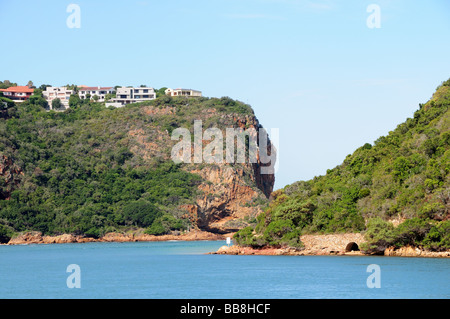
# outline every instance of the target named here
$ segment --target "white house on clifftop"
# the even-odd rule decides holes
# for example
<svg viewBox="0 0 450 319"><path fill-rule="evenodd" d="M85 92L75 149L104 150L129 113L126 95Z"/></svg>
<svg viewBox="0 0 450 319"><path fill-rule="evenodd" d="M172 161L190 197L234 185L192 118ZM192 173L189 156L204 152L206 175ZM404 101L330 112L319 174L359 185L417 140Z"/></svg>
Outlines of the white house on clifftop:
<svg viewBox="0 0 450 319"><path fill-rule="evenodd" d="M112 106L119 107L123 106L127 104L141 102L156 99L156 94L153 88L149 87L135 87L137 88L129 87L120 87L116 89L116 97L107 102L106 101L106 106Z"/></svg>
<svg viewBox="0 0 450 319"><path fill-rule="evenodd" d="M165 94L171 96L185 96L200 97L202 96L202 92L197 90L187 89L182 89L180 88L174 89L169 88L165 90Z"/></svg>
<svg viewBox="0 0 450 319"><path fill-rule="evenodd" d="M156 93L154 89L150 87L116 87L116 90L112 87L90 87L82 85L75 88L77 90L69 89L65 86L61 87L47 87L43 94L44 97L51 107L53 99L59 98L65 109L69 109L69 99L71 95L76 94L82 99L95 99L99 102L105 102L106 107L107 106L121 107L128 104L141 102L156 99ZM197 90L176 88L178 89L169 88L165 90L165 94L171 96L200 97L202 96L202 92ZM107 95L113 96L115 91L115 96L107 101L106 102Z"/></svg>
<svg viewBox="0 0 450 319"><path fill-rule="evenodd" d="M66 88L68 87L47 87L45 91L43 93L44 98L46 99L51 109L52 105L52 101L57 98L61 101L62 105L67 109L69 106L69 101L70 95L74 94L74 90L68 89Z"/></svg>
<svg viewBox="0 0 450 319"><path fill-rule="evenodd" d="M113 94L115 88L111 87L103 87L97 86L99 87L93 87L81 86L79 87L78 88L78 94L80 98L85 99L89 95L92 99L94 96L98 96L98 102L102 102L105 101L106 94Z"/></svg>

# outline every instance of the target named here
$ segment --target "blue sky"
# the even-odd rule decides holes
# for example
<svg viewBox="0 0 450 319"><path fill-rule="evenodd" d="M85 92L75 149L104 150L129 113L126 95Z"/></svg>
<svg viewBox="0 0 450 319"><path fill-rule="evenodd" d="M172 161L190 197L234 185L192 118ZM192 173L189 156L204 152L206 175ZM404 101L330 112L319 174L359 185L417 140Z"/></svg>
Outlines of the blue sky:
<svg viewBox="0 0 450 319"><path fill-rule="evenodd" d="M154 87L182 87L200 89L204 95L214 97L229 96L252 105L261 124L268 129L279 128L279 163L275 188L279 188L298 180L307 180L339 164L358 147L387 133L413 114L419 103L426 102L439 84L450 77L450 2L445 0L426 1L400 0L336 0L204 0L76 1L10 1L0 0L0 27L2 31L2 41L0 77L24 85L31 79L35 85L46 84L58 85L77 84L110 86L144 84ZM66 8L72 2L81 8L81 28L68 28ZM380 7L381 28L368 28L366 21L371 14L365 10L371 3Z"/></svg>

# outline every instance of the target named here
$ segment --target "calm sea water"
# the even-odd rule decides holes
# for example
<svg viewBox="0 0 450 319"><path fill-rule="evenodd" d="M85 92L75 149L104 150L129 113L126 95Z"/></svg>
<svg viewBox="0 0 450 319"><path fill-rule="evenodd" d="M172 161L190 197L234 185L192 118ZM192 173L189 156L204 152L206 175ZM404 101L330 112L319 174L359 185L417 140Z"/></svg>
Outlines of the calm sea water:
<svg viewBox="0 0 450 319"><path fill-rule="evenodd" d="M188 242L167 242L95 243L6 246L0 246L0 298L167 298L171 299L188 298L230 298L234 299L247 298L267 299L272 298L419 298L450 298L450 259L355 256L233 256L204 254L216 250L225 243L221 241L210 241ZM69 264L77 264L80 268L80 278L81 288L68 288L66 282L71 273L66 271ZM367 288L367 279L371 274L366 268L373 263L380 267L380 288Z"/></svg>

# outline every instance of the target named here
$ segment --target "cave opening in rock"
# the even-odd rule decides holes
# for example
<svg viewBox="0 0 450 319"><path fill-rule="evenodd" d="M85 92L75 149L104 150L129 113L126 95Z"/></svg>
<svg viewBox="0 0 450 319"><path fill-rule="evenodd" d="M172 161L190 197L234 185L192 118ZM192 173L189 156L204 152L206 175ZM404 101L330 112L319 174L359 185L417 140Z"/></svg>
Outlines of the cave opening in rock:
<svg viewBox="0 0 450 319"><path fill-rule="evenodd" d="M358 244L354 242L351 242L347 244L345 250L347 252L355 251L359 251L360 250Z"/></svg>

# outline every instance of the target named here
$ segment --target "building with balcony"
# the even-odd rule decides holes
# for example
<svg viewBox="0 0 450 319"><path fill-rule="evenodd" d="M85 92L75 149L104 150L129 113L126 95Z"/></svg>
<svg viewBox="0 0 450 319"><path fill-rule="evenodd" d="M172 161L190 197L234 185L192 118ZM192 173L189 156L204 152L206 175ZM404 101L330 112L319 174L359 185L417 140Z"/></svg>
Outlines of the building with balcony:
<svg viewBox="0 0 450 319"><path fill-rule="evenodd" d="M74 90L69 89L66 87L47 87L45 91L43 93L44 98L46 99L49 105L50 109L52 109L52 101L57 98L59 98L65 109L69 109L69 101L70 95L74 94Z"/></svg>
<svg viewBox="0 0 450 319"><path fill-rule="evenodd" d="M79 98L86 99L89 95L91 99L95 96L98 96L98 102L102 102L105 101L106 94L111 94L115 91L113 87L99 87L101 86L95 87L79 86L78 89L78 95L81 97Z"/></svg>
<svg viewBox="0 0 450 319"><path fill-rule="evenodd" d="M22 102L26 100L33 94L34 90L34 89L30 88L27 86L17 86L13 87L10 87L6 89L0 89L0 93L1 91L5 97L14 101L15 102Z"/></svg>
<svg viewBox="0 0 450 319"><path fill-rule="evenodd" d="M115 106L115 107L127 105L127 104L141 102L156 99L156 94L153 88L145 87L140 87L136 88L130 87L120 87L116 89L116 97L110 100L106 104L106 106Z"/></svg>

